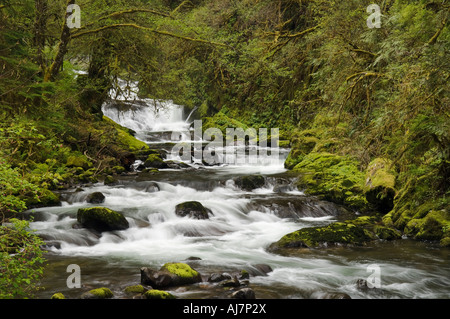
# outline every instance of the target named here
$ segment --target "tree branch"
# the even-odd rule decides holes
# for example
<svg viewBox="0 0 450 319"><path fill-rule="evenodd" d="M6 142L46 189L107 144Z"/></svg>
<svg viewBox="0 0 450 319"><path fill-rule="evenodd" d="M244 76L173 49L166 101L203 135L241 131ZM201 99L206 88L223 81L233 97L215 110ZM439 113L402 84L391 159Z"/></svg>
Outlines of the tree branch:
<svg viewBox="0 0 450 319"><path fill-rule="evenodd" d="M177 11L187 4L189 4L193 5L191 1L187 0L184 1L171 12L171 15L173 15L177 13Z"/></svg>
<svg viewBox="0 0 450 319"><path fill-rule="evenodd" d="M181 39L200 43L226 47L233 48L226 44L217 42L200 39L192 38L172 33L165 31L158 30L129 23L123 23L121 24L114 24L101 27L96 29L78 32L71 35L71 38L74 39L90 34L94 34L105 30L123 27L129 27L150 32L158 34L172 37Z"/></svg>
<svg viewBox="0 0 450 319"><path fill-rule="evenodd" d="M440 27L430 40L429 40L427 44L429 45L433 45L436 41L440 34L444 28L446 24L448 18L446 17L443 21Z"/></svg>

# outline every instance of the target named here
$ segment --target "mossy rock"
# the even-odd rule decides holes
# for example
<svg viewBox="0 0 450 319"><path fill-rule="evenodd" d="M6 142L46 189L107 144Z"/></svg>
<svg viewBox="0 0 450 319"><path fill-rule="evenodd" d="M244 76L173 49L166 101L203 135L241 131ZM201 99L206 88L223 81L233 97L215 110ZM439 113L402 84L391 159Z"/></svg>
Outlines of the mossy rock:
<svg viewBox="0 0 450 319"><path fill-rule="evenodd" d="M392 240L401 239L402 237L402 233L398 230L392 227L378 225L374 227L375 234L376 234L378 238L385 240Z"/></svg>
<svg viewBox="0 0 450 319"><path fill-rule="evenodd" d="M66 299L64 295L61 293L56 293L52 295L51 299Z"/></svg>
<svg viewBox="0 0 450 319"><path fill-rule="evenodd" d="M150 154L147 158L144 163L144 166L147 168L157 168L155 169L167 168L168 166L158 154Z"/></svg>
<svg viewBox="0 0 450 319"><path fill-rule="evenodd" d="M250 175L246 176L241 176L234 179L235 185L247 191L251 191L255 189L263 187L265 184L265 178L261 175Z"/></svg>
<svg viewBox="0 0 450 319"><path fill-rule="evenodd" d="M222 133L224 138L226 135L226 129L229 128L241 128L244 130L248 129L248 126L241 122L237 120L233 119L229 117L225 114L221 112L217 112L213 117L208 117L204 118L204 120L202 124L202 128L203 132L210 128L215 128L219 129Z"/></svg>
<svg viewBox="0 0 450 319"><path fill-rule="evenodd" d="M358 163L350 158L325 152L319 153L311 153L303 157L302 161L292 169L300 175L297 184L299 189L310 195L316 195L320 198L360 210L367 210L367 201L363 193L364 175L358 168Z"/></svg>
<svg viewBox="0 0 450 319"><path fill-rule="evenodd" d="M202 280L200 273L193 269L188 264L182 263L166 263L161 267L160 271L166 271L171 274L175 276L174 281L177 285L190 284L198 282Z"/></svg>
<svg viewBox="0 0 450 319"><path fill-rule="evenodd" d="M67 159L66 166L69 167L78 167L83 169L86 170L92 167L92 163L88 160L86 156L82 155L75 155L73 156L69 156Z"/></svg>
<svg viewBox="0 0 450 319"><path fill-rule="evenodd" d="M175 211L175 215L183 217L187 216L192 218L201 219L207 219L209 218L209 214L212 214L211 210L203 206L200 202L194 201L187 201L189 202L184 202L177 205L176 204Z"/></svg>
<svg viewBox="0 0 450 319"><path fill-rule="evenodd" d="M113 168L112 166L112 171L116 174L121 174L125 172L127 170L122 166L114 166Z"/></svg>
<svg viewBox="0 0 450 319"><path fill-rule="evenodd" d="M108 175L106 177L105 175L104 181L104 185L111 185L117 183L117 179L114 176Z"/></svg>
<svg viewBox="0 0 450 319"><path fill-rule="evenodd" d="M270 250L275 250L282 248L312 248L327 247L339 245L361 246L377 238L371 229L375 219L370 217L365 216L356 219L343 222L336 222L324 227L309 227L298 230L284 236L278 241L269 247Z"/></svg>
<svg viewBox="0 0 450 319"><path fill-rule="evenodd" d="M396 176L395 171L392 167L392 161L381 158L377 158L370 163L367 168L364 188L365 196L368 202L373 205L376 210L382 213L386 213L393 209L394 203L394 198L396 194L395 185Z"/></svg>
<svg viewBox="0 0 450 319"><path fill-rule="evenodd" d="M131 151L129 152L135 153L141 151L148 151L149 147L146 143L141 141L137 139L131 134L130 130L122 126L115 122L111 119L103 115L103 121L114 127L116 129L117 135L116 134L117 143L126 150Z"/></svg>
<svg viewBox="0 0 450 319"><path fill-rule="evenodd" d="M110 289L105 287L100 288L94 289L93 289L85 293L80 297L83 299L108 299L113 297L114 295Z"/></svg>
<svg viewBox="0 0 450 319"><path fill-rule="evenodd" d="M168 292L160 290L152 289L147 291L143 294L144 298L149 299L176 299L176 297Z"/></svg>
<svg viewBox="0 0 450 319"><path fill-rule="evenodd" d="M167 263L161 267L160 270L156 270L146 267L141 267L141 283L144 285L149 285L154 288L158 289L175 286L193 284L202 281L201 275L195 270L188 265L184 263Z"/></svg>
<svg viewBox="0 0 450 319"><path fill-rule="evenodd" d="M148 290L141 285L133 285L131 286L127 286L124 290L125 293L130 294L142 294L146 292Z"/></svg>
<svg viewBox="0 0 450 319"><path fill-rule="evenodd" d="M77 218L78 222L85 227L93 229L101 232L105 231L122 230L129 228L129 224L125 217L120 213L105 207L92 207L90 208L80 208L77 213Z"/></svg>
<svg viewBox="0 0 450 319"><path fill-rule="evenodd" d="M41 188L38 193L38 197L34 196L33 197L27 196L28 197L22 196L20 197L25 203L28 209L29 208L45 207L56 206L60 206L61 204L60 195L53 192L47 189L45 189Z"/></svg>
<svg viewBox="0 0 450 319"><path fill-rule="evenodd" d="M431 210L425 217L418 219L419 218L414 218L409 221L405 227L404 231L406 235L412 236L414 239L423 240L440 240L450 235L450 215L447 211L441 210L442 211L437 211Z"/></svg>

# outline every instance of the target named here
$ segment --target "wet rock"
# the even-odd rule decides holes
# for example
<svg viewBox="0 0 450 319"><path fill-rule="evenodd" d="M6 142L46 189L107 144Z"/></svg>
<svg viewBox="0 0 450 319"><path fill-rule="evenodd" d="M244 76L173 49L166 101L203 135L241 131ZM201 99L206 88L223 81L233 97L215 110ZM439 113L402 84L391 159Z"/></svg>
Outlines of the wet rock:
<svg viewBox="0 0 450 319"><path fill-rule="evenodd" d="M349 220L344 222L336 222L324 227L307 227L288 234L284 236L277 242L269 246L269 250L274 251L280 248L311 248L326 247L340 245L344 245L361 246L377 238L373 230L376 219L369 216L362 216L353 220Z"/></svg>
<svg viewBox="0 0 450 319"><path fill-rule="evenodd" d="M110 175L107 175L104 179L104 183L105 185L109 185L117 183L117 179Z"/></svg>
<svg viewBox="0 0 450 319"><path fill-rule="evenodd" d="M175 299L176 297L168 292L160 290L152 289L147 291L143 294L143 297L146 299Z"/></svg>
<svg viewBox="0 0 450 319"><path fill-rule="evenodd" d="M103 287L101 288L93 289L83 294L82 293L81 299L108 299L113 297L114 295L110 289L108 288Z"/></svg>
<svg viewBox="0 0 450 319"><path fill-rule="evenodd" d="M365 291L369 289L368 285L367 280L363 279L358 279L356 282L356 288L361 291Z"/></svg>
<svg viewBox="0 0 450 319"><path fill-rule="evenodd" d="M265 180L263 176L261 175L249 175L247 176L241 176L234 179L235 185L239 187L244 190L249 191L259 188L263 187L265 184Z"/></svg>
<svg viewBox="0 0 450 319"><path fill-rule="evenodd" d="M188 265L184 263L167 263L162 266L160 270L154 270L147 267L141 268L141 283L144 285L149 285L155 288L162 288L189 284L193 284L202 281L201 275L195 270Z"/></svg>
<svg viewBox="0 0 450 319"><path fill-rule="evenodd" d="M129 224L125 217L120 213L105 207L93 207L89 208L80 208L77 213L77 219L80 224L84 227L93 229L100 232L106 231L121 230L127 229L129 226Z"/></svg>
<svg viewBox="0 0 450 319"><path fill-rule="evenodd" d="M144 166L147 168L155 168L159 169L164 168L168 168L168 166L158 154L150 154L147 158L144 163Z"/></svg>
<svg viewBox="0 0 450 319"><path fill-rule="evenodd" d="M236 299L256 299L255 292L250 288L242 288L234 292L230 295L231 298Z"/></svg>
<svg viewBox="0 0 450 319"><path fill-rule="evenodd" d="M241 284L235 275L234 278L226 280L220 282L219 285L223 287L237 287L241 286Z"/></svg>
<svg viewBox="0 0 450 319"><path fill-rule="evenodd" d="M165 162L168 167L174 169L183 169L191 167L187 164L183 162L177 162L175 161L169 160Z"/></svg>
<svg viewBox="0 0 450 319"><path fill-rule="evenodd" d="M334 292L324 292L326 293L321 293L317 296L314 297L317 297L319 299L351 299L351 298L348 294L344 293Z"/></svg>
<svg viewBox="0 0 450 319"><path fill-rule="evenodd" d="M146 186L144 190L146 192L147 192L151 193L160 191L160 189L159 185L155 182L149 182Z"/></svg>
<svg viewBox="0 0 450 319"><path fill-rule="evenodd" d="M94 204L100 204L104 202L105 201L105 197L103 193L99 192L95 192L90 194L86 197L86 201L89 203Z"/></svg>
<svg viewBox="0 0 450 319"><path fill-rule="evenodd" d="M218 273L214 273L210 275L208 279L208 282L219 282L227 280L230 280L232 278L231 275L224 273L220 274Z"/></svg>
<svg viewBox="0 0 450 319"><path fill-rule="evenodd" d="M211 210L203 206L200 202L195 201L191 201L187 202L181 203L175 206L175 214L181 217L185 217L186 216L197 219L207 219L209 218L209 214L212 214Z"/></svg>
<svg viewBox="0 0 450 319"><path fill-rule="evenodd" d="M273 270L270 265L264 264L254 264L256 265L252 265L251 268L248 269L248 273L253 276L267 276L267 274L273 271Z"/></svg>

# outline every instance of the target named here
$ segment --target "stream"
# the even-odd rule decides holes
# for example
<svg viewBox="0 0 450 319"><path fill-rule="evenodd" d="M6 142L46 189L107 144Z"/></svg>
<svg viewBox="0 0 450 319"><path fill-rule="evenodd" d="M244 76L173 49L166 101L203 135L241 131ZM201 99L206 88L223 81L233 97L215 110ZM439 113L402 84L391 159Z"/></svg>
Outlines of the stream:
<svg viewBox="0 0 450 319"><path fill-rule="evenodd" d="M68 298L79 298L82 293L92 288L109 287L117 298L125 297L123 290L126 286L140 284L140 267L160 268L165 262L187 262L206 278L212 273L239 272L244 269L255 275L260 264L269 265L273 270L265 275L250 276L249 287L253 289L257 298L332 298L338 294L345 294L353 298L450 298L449 262L448 249L439 248L436 244L404 239L390 242L379 241L363 247L342 247L323 249L307 249L288 251L284 255L269 253L266 248L286 234L304 227L323 226L338 220L348 219L350 213L341 207L306 195L294 187L295 176L285 170L283 164L289 149L278 149L277 160L259 157L255 164L234 164L205 166L201 163L190 163L189 167L161 169L157 174L126 174L119 176L117 184L107 185L99 183L82 187L83 191L70 189L62 193L63 206L34 209L29 213L35 216L31 226L47 243L47 264L42 281L43 290L37 293L37 298L49 298L56 292L61 292ZM120 124L135 131L137 138L156 148L168 151L173 147L172 132L187 132L181 138L187 141L191 139L189 129L193 119L183 108L170 102L157 102L144 99L130 103L131 107L120 113L114 102L103 105L104 114ZM130 225L129 229L98 234L86 229L74 227L78 208L92 206L104 206L123 213ZM224 291L206 280L202 283L166 289L179 298L226 298ZM199 201L213 212L209 219L201 220L176 216L175 205L187 201ZM235 177L259 173L265 177L265 186L249 191L239 188L234 181ZM380 269L380 288L358 289L356 281L369 278L373 264ZM67 288L66 281L70 274L66 270L69 264L78 264L81 270L81 288ZM105 202L99 205L87 204L86 195L97 191L105 194ZM169 153L167 160L178 160Z"/></svg>

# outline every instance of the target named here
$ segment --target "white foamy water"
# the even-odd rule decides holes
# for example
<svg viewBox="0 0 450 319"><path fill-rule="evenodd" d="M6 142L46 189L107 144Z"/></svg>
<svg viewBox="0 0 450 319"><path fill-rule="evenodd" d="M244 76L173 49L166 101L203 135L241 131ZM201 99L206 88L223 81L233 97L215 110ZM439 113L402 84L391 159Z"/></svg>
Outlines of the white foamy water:
<svg viewBox="0 0 450 319"><path fill-rule="evenodd" d="M309 203L300 217L281 217L277 212L282 208L290 212L297 202L306 199L301 191L288 188L283 192L276 192L274 183L267 179L263 187L249 191L238 189L232 177L251 174L261 174L286 180L283 164L289 150L280 150L277 158L261 157L252 163L205 166L200 162L191 163L192 168L188 170L173 169L163 170L151 180L136 182L128 180L122 184L111 186L100 184L88 187L84 191L69 193L61 207L34 209L35 221L30 225L49 242L51 254L70 263L80 262L83 269L97 269L100 261L102 267L116 267L114 278L107 278L108 283L117 285L134 284L140 266L158 267L167 262L182 261L191 256L199 257L196 268L203 273L238 270L257 264L267 264L274 270L266 276L251 277L250 282L258 297L281 298L327 298L334 293L344 293L354 298L448 298L450 284L448 254L425 244L404 240L391 243L381 242L367 247L301 250L291 257L270 253L266 248L286 234L304 227L327 225L337 219L319 204ZM131 101L129 110L118 112L113 101L103 106L104 114L120 124L137 132L136 136L155 147L171 140L172 132L185 132L181 140L193 143L183 108L170 102L159 102L138 98L135 84L130 95L118 95L119 102ZM75 227L78 208L94 206L85 201L88 194L96 191L103 192L106 201L100 205L122 212L131 226L125 230L97 234L87 229ZM198 201L211 210L210 219L202 220L176 216L174 206L187 201ZM356 280L369 278L368 266L377 264L381 271L381 288L363 291L356 288ZM84 281L91 280L95 282L103 278L102 269L84 276ZM191 297L200 292L194 290L175 292L182 297ZM53 273L55 283L68 276L64 271L60 274ZM181 160L169 153L168 160ZM263 205L273 199L273 206ZM130 276L130 268L137 271ZM150 183L157 183L158 190Z"/></svg>

